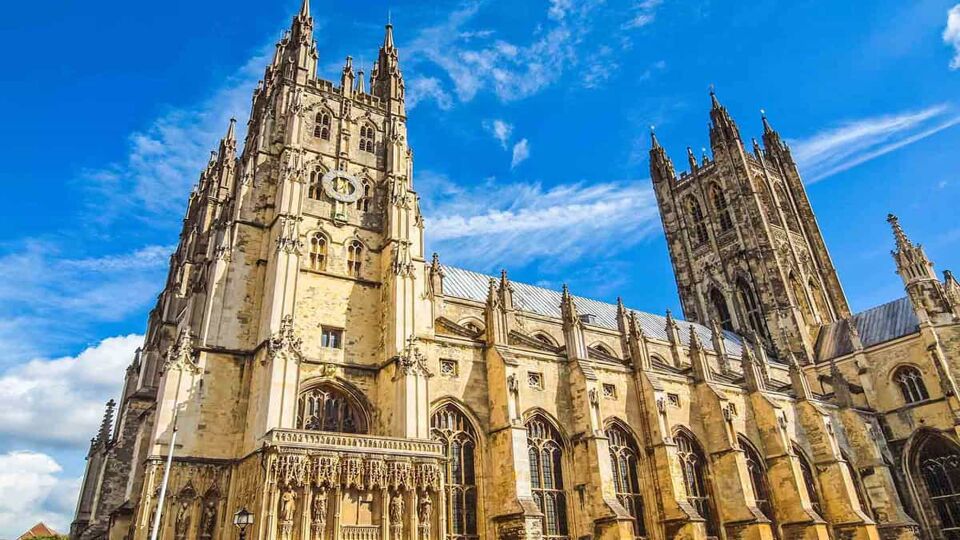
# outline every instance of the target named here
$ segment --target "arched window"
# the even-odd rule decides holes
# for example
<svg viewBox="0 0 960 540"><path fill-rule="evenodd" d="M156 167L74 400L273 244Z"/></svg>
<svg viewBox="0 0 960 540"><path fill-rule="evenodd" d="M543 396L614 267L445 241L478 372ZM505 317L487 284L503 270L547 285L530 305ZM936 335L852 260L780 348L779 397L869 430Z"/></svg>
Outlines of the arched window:
<svg viewBox="0 0 960 540"><path fill-rule="evenodd" d="M460 323L463 327L475 334L480 334L484 331L482 325L477 322L473 320L467 320Z"/></svg>
<svg viewBox="0 0 960 540"><path fill-rule="evenodd" d="M841 453L846 468L852 480L861 509L870 517L874 517L872 505L870 503L869 498L863 485L862 478L857 470L854 466L852 461L846 453Z"/></svg>
<svg viewBox="0 0 960 540"><path fill-rule="evenodd" d="M773 530L776 530L775 521L775 515L770 498L770 491L766 475L766 467L765 462L757 450L751 443L742 436L738 438L740 446L744 452L751 483L757 506L761 511L772 523Z"/></svg>
<svg viewBox="0 0 960 540"><path fill-rule="evenodd" d="M923 486L917 486L921 491L925 488L926 494L921 493L920 500L929 503L923 504L925 512L934 513L939 521L939 529L946 540L960 540L960 452L955 445L942 436L931 434L919 444L914 466L918 469L919 475L923 480Z"/></svg>
<svg viewBox="0 0 960 540"><path fill-rule="evenodd" d="M706 521L707 532L708 536L717 536L717 526L714 519L706 475L706 469L707 463L704 455L697 442L687 432L679 431L676 436L678 457L680 461L687 495L687 500Z"/></svg>
<svg viewBox="0 0 960 540"><path fill-rule="evenodd" d="M755 182L761 201L763 208L769 222L773 224L782 226L782 222L781 220L772 196L764 178L760 176L755 177Z"/></svg>
<svg viewBox="0 0 960 540"><path fill-rule="evenodd" d="M733 228L733 224L728 205L724 193L717 184L711 184L710 191L711 202L714 210L718 215L721 231L725 232Z"/></svg>
<svg viewBox="0 0 960 540"><path fill-rule="evenodd" d="M777 182L775 185L776 193L779 200L780 207L784 215L789 229L795 232L800 232L799 224L796 213L793 211L793 207L788 197L786 190L781 182Z"/></svg>
<svg viewBox="0 0 960 540"><path fill-rule="evenodd" d="M369 183L365 181L362 186L362 194L360 198L356 201L356 207L358 211L366 212L370 210L371 201L372 197L372 189Z"/></svg>
<svg viewBox="0 0 960 540"><path fill-rule="evenodd" d="M895 371L893 379L899 386L904 399L906 403L915 403L929 399L929 395L924 383L921 372L915 367L911 366L902 366Z"/></svg>
<svg viewBox="0 0 960 540"><path fill-rule="evenodd" d="M476 473L478 438L472 425L460 409L450 403L438 409L431 418L431 437L443 444L447 461L445 473L445 484L447 491L447 524L446 539L451 540L464 540L477 538L478 530L478 495Z"/></svg>
<svg viewBox="0 0 960 540"><path fill-rule="evenodd" d="M352 240L347 247L347 268L348 274L354 277L360 277L362 260L363 246L359 240Z"/></svg>
<svg viewBox="0 0 960 540"><path fill-rule="evenodd" d="M727 302L722 293L716 288L712 288L709 293L710 301L713 307L716 316L722 328L731 331L733 330L731 318Z"/></svg>
<svg viewBox="0 0 960 540"><path fill-rule="evenodd" d="M361 126L360 131L360 150L366 152L372 153L374 152L376 137L376 129L371 125L366 124Z"/></svg>
<svg viewBox="0 0 960 540"><path fill-rule="evenodd" d="M617 496L618 499L634 520L634 537L646 537L644 518L642 492L639 484L638 463L639 452L632 436L620 426L614 423L606 429Z"/></svg>
<svg viewBox="0 0 960 540"><path fill-rule="evenodd" d="M759 303L752 289L745 279L741 277L737 281L737 287L740 300L742 306L750 327L759 336L766 336L766 329L760 309Z"/></svg>
<svg viewBox="0 0 960 540"><path fill-rule="evenodd" d="M827 322L832 318L829 309L825 296L821 287L819 287L814 277L811 276L808 281L808 287L814 300L818 316L822 322Z"/></svg>
<svg viewBox="0 0 960 540"><path fill-rule="evenodd" d="M314 270L325 270L327 261L327 238L320 232L316 232L310 237L309 258L310 268Z"/></svg>
<svg viewBox="0 0 960 540"><path fill-rule="evenodd" d="M330 140L331 126L331 116L329 112L324 110L317 113L315 117L315 122L314 137L326 140Z"/></svg>
<svg viewBox="0 0 960 540"><path fill-rule="evenodd" d="M568 532L567 519L562 474L562 444L560 436L552 425L540 417L533 417L526 425L527 432L531 482L533 496L543 516L543 537L549 539L565 539Z"/></svg>
<svg viewBox="0 0 960 540"><path fill-rule="evenodd" d="M815 324L806 292L795 272L791 272L788 277L792 291L793 291L797 304L804 321L808 326L812 326Z"/></svg>
<svg viewBox="0 0 960 540"><path fill-rule="evenodd" d="M299 398L297 424L298 429L348 433L365 433L367 428L364 417L356 401L350 398L343 390L328 384L322 384L302 392Z"/></svg>
<svg viewBox="0 0 960 540"><path fill-rule="evenodd" d="M308 188L308 199L320 200L322 196L322 178L324 174L323 170L317 168L311 172Z"/></svg>
<svg viewBox="0 0 960 540"><path fill-rule="evenodd" d="M794 446L794 452L798 458L805 487L807 491L811 504L812 508L817 514L822 516L822 507L819 494L818 483L812 467L805 454L798 448Z"/></svg>
<svg viewBox="0 0 960 540"><path fill-rule="evenodd" d="M548 335L543 333L538 333L533 335L533 337L542 343L549 347L553 348L557 346L556 342Z"/></svg>
<svg viewBox="0 0 960 540"><path fill-rule="evenodd" d="M605 345L601 343L597 343L588 347L602 356L616 358L616 354L609 348Z"/></svg>
<svg viewBox="0 0 960 540"><path fill-rule="evenodd" d="M690 222L691 238L695 246L703 245L708 239L706 226L704 220L704 216L701 205L692 195L687 195L685 203Z"/></svg>

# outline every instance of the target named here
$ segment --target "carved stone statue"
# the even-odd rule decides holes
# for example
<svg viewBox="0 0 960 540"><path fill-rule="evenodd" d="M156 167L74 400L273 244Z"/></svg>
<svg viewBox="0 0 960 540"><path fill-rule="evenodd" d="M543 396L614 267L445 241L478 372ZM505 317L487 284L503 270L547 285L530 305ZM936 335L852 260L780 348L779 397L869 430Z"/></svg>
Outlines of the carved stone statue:
<svg viewBox="0 0 960 540"><path fill-rule="evenodd" d="M422 540L429 540L430 538L431 523L432 519L432 502L429 493L424 493L421 498L418 515L419 521L420 533Z"/></svg>
<svg viewBox="0 0 960 540"><path fill-rule="evenodd" d="M403 524L403 513L404 505L402 493L396 493L391 499L389 509L390 526L392 538L392 540L399 540L402 538Z"/></svg>
<svg viewBox="0 0 960 540"><path fill-rule="evenodd" d="M180 503L177 514L175 525L175 538L178 540L184 540L188 537L190 526L190 506L189 501L183 499Z"/></svg>
<svg viewBox="0 0 960 540"><path fill-rule="evenodd" d="M200 537L206 539L213 538L214 528L215 530L217 509L216 507L217 501L213 499L210 499L205 502L201 518L200 533Z"/></svg>
<svg viewBox="0 0 960 540"><path fill-rule="evenodd" d="M324 536L328 509L328 503L326 489L319 489L314 496L312 506L312 522L311 527L313 540L322 540Z"/></svg>
<svg viewBox="0 0 960 540"><path fill-rule="evenodd" d="M288 521L292 522L294 518L296 494L293 490L286 490L281 497L281 510L280 515L282 521Z"/></svg>

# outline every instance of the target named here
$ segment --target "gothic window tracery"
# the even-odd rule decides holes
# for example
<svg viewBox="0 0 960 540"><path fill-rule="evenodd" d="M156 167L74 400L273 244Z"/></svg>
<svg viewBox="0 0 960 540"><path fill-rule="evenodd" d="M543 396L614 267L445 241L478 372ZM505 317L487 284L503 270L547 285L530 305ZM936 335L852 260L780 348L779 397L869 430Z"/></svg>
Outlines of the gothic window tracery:
<svg viewBox="0 0 960 540"><path fill-rule="evenodd" d="M349 275L355 277L360 277L361 273L363 246L359 240L352 240L347 247L347 270Z"/></svg>
<svg viewBox="0 0 960 540"><path fill-rule="evenodd" d="M808 284L809 288L813 297L817 312L820 318L821 322L825 322L831 319L829 308L822 288L819 287L814 277L810 277Z"/></svg>
<svg viewBox="0 0 960 540"><path fill-rule="evenodd" d="M716 316L721 327L726 330L733 331L732 321L726 299L716 287L710 289L709 297Z"/></svg>
<svg viewBox="0 0 960 540"><path fill-rule="evenodd" d="M908 403L915 403L929 399L929 394L927 390L921 373L916 367L910 366L902 366L895 371L893 379L898 385L905 402Z"/></svg>
<svg viewBox="0 0 960 540"><path fill-rule="evenodd" d="M330 384L322 384L302 392L298 401L298 408L297 425L298 429L347 433L366 433L366 421L358 405L342 390Z"/></svg>
<svg viewBox="0 0 960 540"><path fill-rule="evenodd" d="M743 277L737 279L737 288L743 310L751 329L759 336L766 336L766 328L763 323L763 319L759 304L753 290Z"/></svg>
<svg viewBox="0 0 960 540"><path fill-rule="evenodd" d="M360 126L360 150L369 153L373 153L375 148L376 134L376 129L371 125L365 124Z"/></svg>
<svg viewBox="0 0 960 540"><path fill-rule="evenodd" d="M745 438L739 437L739 443L745 455L749 475L757 507L774 524L775 524L775 515L770 497L770 490L766 475L766 466L764 461L757 450ZM775 531L777 526L773 525Z"/></svg>
<svg viewBox="0 0 960 540"><path fill-rule="evenodd" d="M452 404L447 404L438 409L431 417L431 437L443 444L447 461L445 473L447 523L446 540L469 540L478 538L478 490L476 478L476 456L478 445L478 437L471 423L461 410Z"/></svg>
<svg viewBox="0 0 960 540"><path fill-rule="evenodd" d="M314 137L326 140L330 140L331 126L331 116L329 112L324 109L316 114L315 119Z"/></svg>
<svg viewBox="0 0 960 540"><path fill-rule="evenodd" d="M915 462L925 487L928 512L934 513L945 540L960 540L960 454L955 445L939 435L930 434L919 446Z"/></svg>
<svg viewBox="0 0 960 540"><path fill-rule="evenodd" d="M706 459L697 442L686 431L681 431L676 434L677 452L680 460L688 501L706 521L708 536L717 536L717 526L715 522L708 488L706 473Z"/></svg>
<svg viewBox="0 0 960 540"><path fill-rule="evenodd" d="M806 325L811 326L815 324L806 292L795 272L791 272L788 278L796 300L799 309Z"/></svg>
<svg viewBox="0 0 960 540"><path fill-rule="evenodd" d="M551 424L542 418L534 417L526 423L532 492L535 501L543 515L543 537L547 539L566 539L568 533L566 509L562 473L562 443L559 434Z"/></svg>
<svg viewBox="0 0 960 540"><path fill-rule="evenodd" d="M800 232L799 222L788 197L786 190L781 182L776 182L775 187L776 193L779 200L779 205L785 217L788 228L794 232Z"/></svg>
<svg viewBox="0 0 960 540"><path fill-rule="evenodd" d="M691 237L695 246L701 245L707 242L708 236L701 205L697 199L691 195L687 195L685 204L690 221Z"/></svg>
<svg viewBox="0 0 960 540"><path fill-rule="evenodd" d="M643 501L638 472L639 465L638 460L639 453L633 437L623 428L616 424L612 424L605 430L609 446L611 463L614 475L615 487L618 499L634 520L634 537L646 537Z"/></svg>
<svg viewBox="0 0 960 540"><path fill-rule="evenodd" d="M314 200L321 200L323 191L321 180L324 174L324 170L317 168L311 172L308 187L308 198Z"/></svg>
<svg viewBox="0 0 960 540"><path fill-rule="evenodd" d="M813 471L812 466L802 451L795 447L793 452L797 455L805 487L807 491L811 504L812 509L819 515L822 515L822 507L820 499L817 479Z"/></svg>
<svg viewBox="0 0 960 540"><path fill-rule="evenodd" d="M733 228L733 224L728 204L725 195L718 185L714 183L710 187L710 196L714 211L718 214L721 231L724 232L728 231Z"/></svg>
<svg viewBox="0 0 960 540"><path fill-rule="evenodd" d="M362 185L362 194L356 203L356 207L358 211L365 212L369 211L371 203L372 195L372 189L370 183L365 180Z"/></svg>
<svg viewBox="0 0 960 540"><path fill-rule="evenodd" d="M758 193L759 193L763 210L766 215L769 222L776 225L782 226L783 224L781 220L769 188L764 178L758 175L755 179Z"/></svg>
<svg viewBox="0 0 960 540"><path fill-rule="evenodd" d="M311 269L321 271L326 269L327 257L327 247L328 243L326 237L320 232L316 232L310 237L309 258L309 264Z"/></svg>

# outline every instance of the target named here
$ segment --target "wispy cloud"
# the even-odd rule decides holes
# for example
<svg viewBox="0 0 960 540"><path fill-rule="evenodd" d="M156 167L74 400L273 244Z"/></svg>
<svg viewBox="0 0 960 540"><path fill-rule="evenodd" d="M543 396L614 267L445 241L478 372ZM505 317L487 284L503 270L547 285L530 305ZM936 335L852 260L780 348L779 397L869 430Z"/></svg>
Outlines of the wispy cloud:
<svg viewBox="0 0 960 540"><path fill-rule="evenodd" d="M501 119L485 120L482 125L500 144L503 149L506 149L513 131L513 125Z"/></svg>
<svg viewBox="0 0 960 540"><path fill-rule="evenodd" d="M523 138L514 145L512 151L511 168L514 168L530 157L530 146L527 139Z"/></svg>
<svg viewBox="0 0 960 540"><path fill-rule="evenodd" d="M616 50L624 50L631 46L629 31L651 23L661 0L649 0L612 6L600 0L552 0L542 19L535 22L530 31L531 41L521 43L501 38L493 30L470 28L485 3L474 1L453 11L440 23L424 28L405 48L408 65L421 78L438 79L420 72L438 68L452 84L454 93L461 102L471 101L479 91L490 90L503 102L519 100L535 94L555 83L569 70L578 70L584 86L596 87L617 67L610 58ZM425 95L417 100L447 92L432 83L421 91ZM625 19L632 23L616 24Z"/></svg>
<svg viewBox="0 0 960 540"><path fill-rule="evenodd" d="M153 220L157 216L175 216L180 214L188 193L208 159L209 153L224 134L231 117L243 118L249 109L252 92L269 58L270 51L264 49L228 78L224 85L212 91L207 99L194 106L172 108L162 115L128 137L128 150L124 160L83 172L83 184L92 190L90 218L95 221L108 223L119 216L129 216L168 226L177 223L177 219Z"/></svg>
<svg viewBox="0 0 960 540"><path fill-rule="evenodd" d="M406 105L408 110L412 110L421 103L432 100L436 103L437 107L443 110L447 110L451 108L453 104L453 99L451 95L443 89L442 84L439 79L432 77L416 77L410 82L406 98Z"/></svg>
<svg viewBox="0 0 960 540"><path fill-rule="evenodd" d="M815 182L844 171L918 141L960 123L960 113L948 105L942 104L920 110L865 118L844 122L838 126L821 131L807 138L791 141L794 156L809 183Z"/></svg>
<svg viewBox="0 0 960 540"><path fill-rule="evenodd" d="M595 259L616 254L657 232L659 225L655 199L647 180L594 183L575 183L546 187L538 183L499 183L491 179L464 186L454 183L441 174L422 174L419 181L428 185L424 192L430 194L425 203L425 214L432 217L428 224L430 248L441 253L445 261L491 270L508 261L512 267L549 259L555 265L569 264L589 253Z"/></svg>
<svg viewBox="0 0 960 540"><path fill-rule="evenodd" d="M950 9L948 13L947 25L943 33L943 41L954 48L954 56L951 61L950 65L950 69L955 70L960 69L960 3Z"/></svg>
<svg viewBox="0 0 960 540"><path fill-rule="evenodd" d="M38 522L43 521L62 533L66 532L76 503L81 478L67 478L62 475L62 467L50 456L42 453L29 451L17 451L0 455L0 537L15 538ZM50 418L46 418L45 423L49 423Z"/></svg>

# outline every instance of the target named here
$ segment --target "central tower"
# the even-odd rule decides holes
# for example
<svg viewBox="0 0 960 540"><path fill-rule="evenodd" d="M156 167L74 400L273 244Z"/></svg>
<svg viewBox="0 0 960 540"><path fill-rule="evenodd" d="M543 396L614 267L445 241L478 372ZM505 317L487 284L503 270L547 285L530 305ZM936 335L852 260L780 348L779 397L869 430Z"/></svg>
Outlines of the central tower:
<svg viewBox="0 0 960 540"><path fill-rule="evenodd" d="M849 308L789 148L763 116L763 148L753 139L751 152L745 148L737 125L712 91L710 138L713 160L705 153L699 161L688 146L689 171L677 177L673 164L654 134L650 154L651 174L685 317L692 321L715 323L724 328L761 341L785 358L794 353L810 361L821 326L850 316Z"/></svg>

